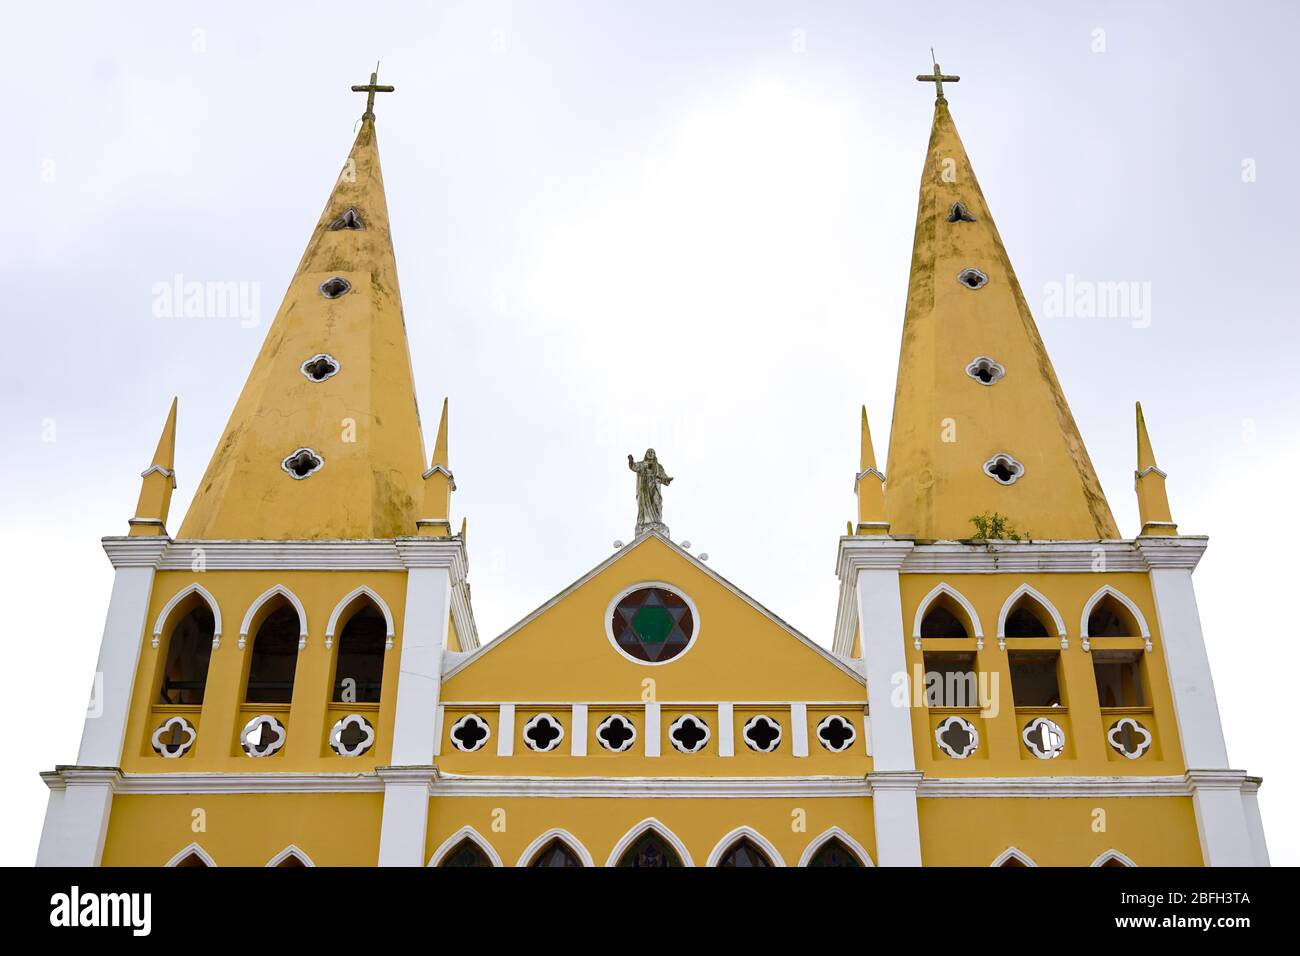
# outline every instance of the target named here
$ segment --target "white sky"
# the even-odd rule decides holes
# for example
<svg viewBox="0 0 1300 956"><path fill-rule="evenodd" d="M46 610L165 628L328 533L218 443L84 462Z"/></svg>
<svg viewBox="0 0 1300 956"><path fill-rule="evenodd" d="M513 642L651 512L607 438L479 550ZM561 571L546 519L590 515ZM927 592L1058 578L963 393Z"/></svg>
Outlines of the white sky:
<svg viewBox="0 0 1300 956"><path fill-rule="evenodd" d="M379 134L413 356L430 444L440 398L450 394L456 517L469 515L474 604L482 635L491 637L585 572L631 535L635 502L624 456L653 444L675 482L665 493L667 523L723 574L815 639L830 644L836 539L852 514L858 404L867 403L880 454L886 447L918 187L933 91L913 81L934 46L945 69L964 78L948 91L954 115L1124 534L1135 534L1132 401L1142 399L1181 529L1213 538L1196 580L1233 764L1266 778L1261 800L1274 862L1300 863L1300 829L1285 813L1300 780L1290 745L1297 634L1287 611L1299 446L1295 287L1300 207L1293 176L1300 135L1288 77L1300 15L1286 4L1072 4L1067 11L1036 3L895 5L846 3L460 3L386 5L157 4L128 16L119 7L54 2L8 9L0 97L11 130L0 164L7 190L0 253L5 340L0 576L10 620L3 652L12 709L25 723L8 736L0 863L33 860L46 794L36 772L74 760L112 575L97 538L124 532L171 395L180 394L176 531L352 138L364 101L348 91L382 57ZM179 273L192 280L259 282L261 321L154 318L151 288ZM1151 283L1152 322L1044 317L1044 289L1065 279Z"/></svg>

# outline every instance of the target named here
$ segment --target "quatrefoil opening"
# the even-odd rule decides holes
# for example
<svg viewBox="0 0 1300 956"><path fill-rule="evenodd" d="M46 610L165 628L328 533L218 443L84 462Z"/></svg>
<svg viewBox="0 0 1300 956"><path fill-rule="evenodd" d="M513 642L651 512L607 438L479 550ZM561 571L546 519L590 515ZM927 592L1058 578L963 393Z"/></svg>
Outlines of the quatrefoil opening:
<svg viewBox="0 0 1300 956"><path fill-rule="evenodd" d="M817 738L824 748L832 752L842 752L852 745L856 738L856 730L850 721L839 715L830 715L819 722L816 731Z"/></svg>
<svg viewBox="0 0 1300 956"><path fill-rule="evenodd" d="M687 714L677 718L669 727L669 738L675 748L680 752L689 754L697 752L703 748L710 738L710 730L704 721L692 714Z"/></svg>
<svg viewBox="0 0 1300 956"><path fill-rule="evenodd" d="M782 730L780 724L772 718L766 715L757 715L746 722L742 732L742 736L747 746L754 751L765 753L769 753L775 750L779 744L782 736Z"/></svg>
<svg viewBox="0 0 1300 956"><path fill-rule="evenodd" d="M536 752L548 752L555 749L564 738L564 730L560 723L551 715L547 713L542 713L534 716L523 726L523 737L526 744L530 749Z"/></svg>
<svg viewBox="0 0 1300 956"><path fill-rule="evenodd" d="M358 714L349 714L335 723L331 729L329 740L331 749L340 756L349 757L361 756L371 749L375 740L375 731L369 720Z"/></svg>
<svg viewBox="0 0 1300 956"><path fill-rule="evenodd" d="M598 741L604 749L617 753L625 751L633 744L636 738L636 729L630 720L621 715L615 714L607 717L597 726L596 735Z"/></svg>
<svg viewBox="0 0 1300 956"><path fill-rule="evenodd" d="M479 750L490 737L490 730L485 721L473 714L468 714L459 719L452 727L450 731L450 737L455 747L464 752L473 752Z"/></svg>

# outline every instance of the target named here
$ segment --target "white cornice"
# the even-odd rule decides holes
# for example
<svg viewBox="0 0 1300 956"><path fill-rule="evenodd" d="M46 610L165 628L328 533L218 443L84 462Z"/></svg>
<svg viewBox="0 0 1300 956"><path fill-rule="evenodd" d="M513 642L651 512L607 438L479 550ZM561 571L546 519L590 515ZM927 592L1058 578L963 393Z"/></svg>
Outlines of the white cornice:
<svg viewBox="0 0 1300 956"><path fill-rule="evenodd" d="M841 580L852 580L856 572L862 570L899 570L915 546L913 541L902 539L896 539L880 536L847 536L840 539L837 566L837 574Z"/></svg>
<svg viewBox="0 0 1300 956"><path fill-rule="evenodd" d="M1146 536L1137 539L1137 546L1151 569L1179 569L1191 571L1195 569L1208 546L1208 536Z"/></svg>
<svg viewBox="0 0 1300 956"><path fill-rule="evenodd" d="M434 796L452 797L505 796L559 798L604 797L622 798L829 797L864 797L869 795L869 787L861 776L723 777L601 777L469 776L441 773L432 788Z"/></svg>
<svg viewBox="0 0 1300 956"><path fill-rule="evenodd" d="M104 537L101 541L107 556L115 569L131 567L151 567L156 569L160 567L160 561L171 543L170 539L162 536L134 537Z"/></svg>
<svg viewBox="0 0 1300 956"><path fill-rule="evenodd" d="M1122 797L1190 796L1191 790L1183 776L1160 776L1064 777L1048 777L926 778L920 785L918 796L924 798Z"/></svg>

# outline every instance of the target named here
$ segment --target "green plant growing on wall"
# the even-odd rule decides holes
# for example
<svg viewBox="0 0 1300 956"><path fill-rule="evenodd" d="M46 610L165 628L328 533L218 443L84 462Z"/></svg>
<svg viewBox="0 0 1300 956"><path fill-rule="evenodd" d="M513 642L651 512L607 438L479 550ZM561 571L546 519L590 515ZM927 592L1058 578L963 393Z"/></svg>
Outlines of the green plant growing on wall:
<svg viewBox="0 0 1300 956"><path fill-rule="evenodd" d="M975 515L969 519L976 529L976 540L987 541L995 541L1002 540L1019 541L1023 540L1024 536L1012 528L1009 519L999 513Z"/></svg>

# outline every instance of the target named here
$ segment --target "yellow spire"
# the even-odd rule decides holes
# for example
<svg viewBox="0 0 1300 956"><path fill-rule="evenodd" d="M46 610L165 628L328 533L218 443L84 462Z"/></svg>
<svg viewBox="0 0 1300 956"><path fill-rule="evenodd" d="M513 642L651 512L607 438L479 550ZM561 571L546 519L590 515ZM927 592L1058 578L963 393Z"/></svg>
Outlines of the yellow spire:
<svg viewBox="0 0 1300 956"><path fill-rule="evenodd" d="M430 468L423 473L424 485L424 515L417 523L420 534L442 537L451 536L450 513L451 494L455 489L454 477L449 469L448 436L448 399L444 398L438 431Z"/></svg>
<svg viewBox="0 0 1300 956"><path fill-rule="evenodd" d="M866 408L863 404L861 413L860 462L859 471L854 482L858 505L858 519L856 533L863 535L883 535L889 533L890 526L885 517L884 484L885 477L877 468Z"/></svg>
<svg viewBox="0 0 1300 956"><path fill-rule="evenodd" d="M886 514L894 534L927 539L966 539L974 533L970 518L995 511L1010 517L1014 530L1040 538L1083 539L1116 538L1120 535L944 99L935 103L932 129L921 185L888 459L889 482L885 490Z"/></svg>
<svg viewBox="0 0 1300 956"><path fill-rule="evenodd" d="M176 485L174 468L177 410L177 399L174 397L150 466L142 474L142 486L134 517L129 520L129 536L163 536L167 534L165 526L168 515L171 498Z"/></svg>
<svg viewBox="0 0 1300 956"><path fill-rule="evenodd" d="M181 537L200 539L389 538L415 532L424 452L373 117L368 110L351 151L308 244L182 526Z"/></svg>
<svg viewBox="0 0 1300 956"><path fill-rule="evenodd" d="M1177 534L1176 525L1173 521L1165 484L1167 474L1158 468L1140 403L1136 403L1137 444L1137 468L1135 472L1135 490L1137 494L1142 535L1168 536Z"/></svg>

